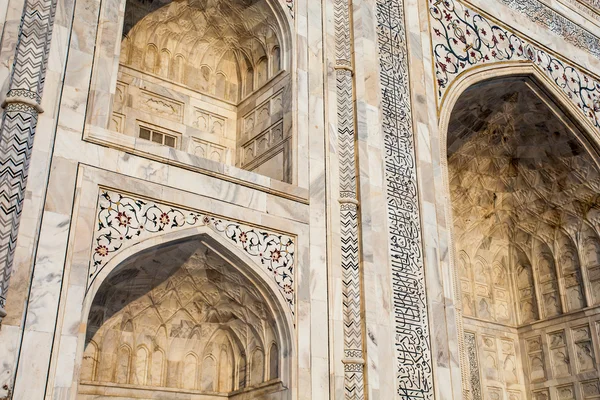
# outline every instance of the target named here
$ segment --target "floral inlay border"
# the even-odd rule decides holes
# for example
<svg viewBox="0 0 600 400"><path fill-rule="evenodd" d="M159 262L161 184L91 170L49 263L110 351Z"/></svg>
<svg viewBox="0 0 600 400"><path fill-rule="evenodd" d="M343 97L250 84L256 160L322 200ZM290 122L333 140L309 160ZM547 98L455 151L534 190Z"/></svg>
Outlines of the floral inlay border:
<svg viewBox="0 0 600 400"><path fill-rule="evenodd" d="M431 17L432 40L435 63L436 81L439 99L443 99L445 92L454 80L462 73L476 66L490 63L515 60L529 62L536 66L561 89L592 123L596 128L600 129L600 82L591 76L505 28L500 26L458 2L453 0L429 0L430 4L429 12Z"/></svg>
<svg viewBox="0 0 600 400"><path fill-rule="evenodd" d="M242 250L271 276L294 314L295 296L294 287L295 253L295 237L285 234L272 232L236 222L223 219L207 213L158 203L152 200L135 197L110 190L100 190L96 212L97 220L97 227L94 234L91 259L89 267L87 289L91 286L95 278L114 255L137 242L158 233L165 233L185 228L206 226Z"/></svg>

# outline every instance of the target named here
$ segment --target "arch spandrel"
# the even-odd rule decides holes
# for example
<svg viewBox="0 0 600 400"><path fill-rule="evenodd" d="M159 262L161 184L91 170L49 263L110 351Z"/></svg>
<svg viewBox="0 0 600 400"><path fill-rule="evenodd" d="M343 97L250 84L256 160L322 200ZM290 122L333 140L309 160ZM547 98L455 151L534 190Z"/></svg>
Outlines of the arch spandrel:
<svg viewBox="0 0 600 400"><path fill-rule="evenodd" d="M118 262L144 248L148 248L168 241L205 233L214 238L218 239L233 251L239 252L240 256L245 258L275 287L293 316L295 312L295 278L296 258L295 249L296 237L292 235L259 228L228 220L200 211L167 205L153 200L107 189L99 191L96 213L98 224L94 233L88 279L86 287L88 292L92 287L97 289L101 283L95 281L105 279Z"/></svg>
<svg viewBox="0 0 600 400"><path fill-rule="evenodd" d="M438 106L438 110L442 110L447 97L447 93L463 75L478 69L489 70L488 66L497 66L523 64L533 67L550 81L555 89L562 92L579 111L578 116L587 119L596 129L600 131L600 79L576 64L537 44L519 33L515 32L455 0L443 1L429 0L429 16L431 31L432 47Z"/></svg>

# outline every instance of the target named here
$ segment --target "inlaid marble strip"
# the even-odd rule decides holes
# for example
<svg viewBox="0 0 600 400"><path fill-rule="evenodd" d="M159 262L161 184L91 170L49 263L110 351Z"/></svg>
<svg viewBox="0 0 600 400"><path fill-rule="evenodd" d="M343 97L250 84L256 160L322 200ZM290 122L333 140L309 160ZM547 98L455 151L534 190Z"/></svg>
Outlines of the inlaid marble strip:
<svg viewBox="0 0 600 400"><path fill-rule="evenodd" d="M575 0L577 1L581 1L581 2L586 4L591 8L597 10L595 11L600 11L600 0Z"/></svg>
<svg viewBox="0 0 600 400"><path fill-rule="evenodd" d="M343 279L344 353L344 386L346 399L365 399L364 388L363 322L361 316L362 300L358 217L357 180L356 147L355 149L356 134L355 129L356 119L354 103L354 84L352 52L353 40L350 12L352 5L351 0L335 0L334 7L336 54L336 64L337 110L339 157L341 245L341 256Z"/></svg>
<svg viewBox="0 0 600 400"><path fill-rule="evenodd" d="M464 336L465 340L467 354L469 367L470 398L470 399L475 400L482 400L481 389L481 384L480 380L476 338L475 333L465 332Z"/></svg>
<svg viewBox="0 0 600 400"><path fill-rule="evenodd" d="M460 74L474 67L491 63L511 61L526 61L532 63L563 91L591 122L600 131L600 81L576 67L558 58L553 54L522 38L517 34L499 25L454 0L430 0L431 33L435 63L436 79L439 99L443 99L447 89Z"/></svg>
<svg viewBox="0 0 600 400"><path fill-rule="evenodd" d="M38 115L42 110L40 106L56 7L56 0L27 0L24 9L19 32L9 89L5 100L2 105L5 109L0 130L0 320L5 314L4 308L6 295L10 279L24 196Z"/></svg>
<svg viewBox="0 0 600 400"><path fill-rule="evenodd" d="M595 57L600 59L600 38L559 13L539 0L499 0L504 4L522 14L537 24L564 38L568 42L579 48L588 52Z"/></svg>
<svg viewBox="0 0 600 400"><path fill-rule="evenodd" d="M376 9L382 97L383 128L385 152L385 171L390 250L390 263L392 270L393 311L395 320L395 351L397 371L397 399L433 399L434 394L433 385L431 349L421 237L420 214L417 185L415 153L411 109L406 31L405 30L403 0L377 0Z"/></svg>
<svg viewBox="0 0 600 400"><path fill-rule="evenodd" d="M153 200L140 198L110 190L100 190L97 208L97 228L94 234L88 277L87 289L89 289L94 280L111 258L119 252L154 235L168 233L179 229L205 226L243 251L270 275L294 314L295 300L294 278L295 268L295 238L290 235L273 232L217 217L203 212L162 204Z"/></svg>
<svg viewBox="0 0 600 400"><path fill-rule="evenodd" d="M567 0L579 10L587 15L592 18L600 21L600 1L594 0Z"/></svg>

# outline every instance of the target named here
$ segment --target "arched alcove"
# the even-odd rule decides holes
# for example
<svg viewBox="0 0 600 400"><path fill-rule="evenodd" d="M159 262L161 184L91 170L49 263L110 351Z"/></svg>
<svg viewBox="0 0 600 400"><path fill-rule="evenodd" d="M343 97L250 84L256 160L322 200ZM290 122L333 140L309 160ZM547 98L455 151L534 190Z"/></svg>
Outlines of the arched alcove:
<svg viewBox="0 0 600 400"><path fill-rule="evenodd" d="M175 393L186 393L206 399L232 398L241 395L245 398L289 399L289 372L278 373L275 379L265 375L265 365L274 359L267 360L264 350L266 344L288 349L286 354L277 353L277 364L289 365L291 344L285 325L285 315L274 299L265 295L265 288L247 271L249 267L225 257L228 249L218 249L216 242L210 244L198 236L145 250L128 258L110 272L98 287L89 312L78 394L78 399L153 398L158 395L167 398ZM257 367L261 373L253 373Z"/></svg>
<svg viewBox="0 0 600 400"><path fill-rule="evenodd" d="M586 390L590 382L597 382L600 375L597 366L600 314L592 287L596 277L586 265L597 266L599 250L600 170L593 140L587 138L589 133L570 117L570 108L551 97L541 83L531 77L520 75L478 81L459 93L447 120L447 180L451 204L453 247L458 308L469 356L461 367L468 375L469 397L479 400L478 395L509 400L553 398L563 389L573 393Z"/></svg>
<svg viewBox="0 0 600 400"><path fill-rule="evenodd" d="M291 75L292 55L291 34L286 20L276 13L280 6L276 0L193 0L163 1L127 0L126 4L116 91L107 128L143 141L146 146L167 146L218 162L253 171L277 180L292 183L294 176L292 154L292 88Z"/></svg>

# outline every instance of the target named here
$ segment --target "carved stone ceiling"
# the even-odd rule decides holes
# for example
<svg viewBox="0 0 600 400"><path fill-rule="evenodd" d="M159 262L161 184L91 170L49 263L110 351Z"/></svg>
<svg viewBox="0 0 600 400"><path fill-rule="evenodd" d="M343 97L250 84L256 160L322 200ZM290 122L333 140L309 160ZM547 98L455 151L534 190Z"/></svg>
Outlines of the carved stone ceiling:
<svg viewBox="0 0 600 400"><path fill-rule="evenodd" d="M521 79L480 84L466 91L458 101L448 130L448 156L449 180L452 199L455 236L460 245L472 245L490 236L507 239L514 236L519 230L541 238L549 244L555 239L557 227L573 236L580 230L583 221L588 221L598 231L600 200L600 175L598 167L583 146L561 119L566 119L565 115L557 116L547 104L548 100L539 96L532 88L534 83Z"/></svg>
<svg viewBox="0 0 600 400"><path fill-rule="evenodd" d="M100 289L95 298L90 312L82 377L86 381L109 382L159 388L180 388L223 393L259 385L278 377L279 358L275 319L260 291L243 275L216 252L199 240L192 240L182 243L173 244L138 256L110 275ZM266 355L270 358L269 367L265 376ZM201 364L202 379L198 373Z"/></svg>
<svg viewBox="0 0 600 400"><path fill-rule="evenodd" d="M215 324L219 326L228 326L236 332L239 326L251 325L255 327L271 325L273 318L260 293L251 282L212 250L199 241L190 241L181 244L173 245L140 256L121 270L111 273L95 298L92 308L88 333L88 340L103 325L121 315L118 319L135 317L145 308L155 309L163 324L177 326L181 321L180 311L184 310L190 327L206 324ZM171 323L167 322L175 318Z"/></svg>
<svg viewBox="0 0 600 400"><path fill-rule="evenodd" d="M142 52L148 44L154 44L159 50L166 49L173 55L180 54L189 62L203 65L216 66L223 55L230 51L234 53L237 62L249 66L256 64L260 58L265 57L274 47L279 45L277 20L265 0L186 0L168 1L156 0L151 2L136 0L132 0L127 3L123 35L132 39L134 48Z"/></svg>

